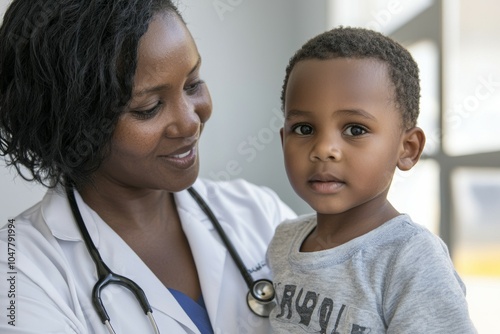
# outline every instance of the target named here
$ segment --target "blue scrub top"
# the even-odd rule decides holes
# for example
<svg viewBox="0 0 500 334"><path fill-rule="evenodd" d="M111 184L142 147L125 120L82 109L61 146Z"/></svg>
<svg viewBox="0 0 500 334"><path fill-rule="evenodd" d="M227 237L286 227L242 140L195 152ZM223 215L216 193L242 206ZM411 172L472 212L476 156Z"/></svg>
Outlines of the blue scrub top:
<svg viewBox="0 0 500 334"><path fill-rule="evenodd" d="M206 308L204 302L202 294L197 303L192 299L183 293L174 289L169 288L169 290L190 318L200 331L203 334L212 334L214 333L210 322Z"/></svg>

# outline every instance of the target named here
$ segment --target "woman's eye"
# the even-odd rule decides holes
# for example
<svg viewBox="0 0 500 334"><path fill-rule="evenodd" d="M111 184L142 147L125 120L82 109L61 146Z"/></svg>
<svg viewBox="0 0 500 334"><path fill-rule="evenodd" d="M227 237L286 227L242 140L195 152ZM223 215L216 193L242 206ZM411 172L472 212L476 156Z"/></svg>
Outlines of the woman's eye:
<svg viewBox="0 0 500 334"><path fill-rule="evenodd" d="M204 84L204 81L200 80L198 80L190 84L185 86L185 90L188 94L192 94L196 93L202 84Z"/></svg>
<svg viewBox="0 0 500 334"><path fill-rule="evenodd" d="M309 125L303 124L301 124L294 127L293 128L293 132L300 135L308 135L312 134L313 130L311 126Z"/></svg>
<svg viewBox="0 0 500 334"><path fill-rule="evenodd" d="M344 134L350 136L359 136L364 134L367 132L363 127L355 125L351 125L345 129Z"/></svg>
<svg viewBox="0 0 500 334"><path fill-rule="evenodd" d="M145 110L134 110L133 112L134 116L138 119L144 120L152 118L158 113L162 104L161 102L158 102L153 108Z"/></svg>

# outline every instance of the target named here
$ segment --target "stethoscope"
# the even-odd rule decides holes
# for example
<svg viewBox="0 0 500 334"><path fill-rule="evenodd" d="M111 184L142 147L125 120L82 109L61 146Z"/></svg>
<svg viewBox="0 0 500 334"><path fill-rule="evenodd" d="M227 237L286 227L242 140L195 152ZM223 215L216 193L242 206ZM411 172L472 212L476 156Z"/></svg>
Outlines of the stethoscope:
<svg viewBox="0 0 500 334"><path fill-rule="evenodd" d="M105 264L93 242L83 220L75 198L73 188L68 188L66 192L74 218L81 233L87 249L97 269L98 280L94 286L92 292L92 303L102 322L111 334L116 334L110 322L110 319L101 298L102 291L107 285L114 284L120 285L128 289L134 294L145 314L148 318L154 330L154 334L159 334L159 330L155 320L152 314L152 309L143 290L133 281L123 276L116 274ZM245 266L241 258L231 242L222 228L218 220L208 205L195 189L191 187L187 189L189 193L208 217L217 231L219 235L245 281L249 289L247 296L247 302L248 306L253 313L262 317L268 317L275 304L274 298L275 294L274 286L270 280L266 279L261 279L254 281Z"/></svg>

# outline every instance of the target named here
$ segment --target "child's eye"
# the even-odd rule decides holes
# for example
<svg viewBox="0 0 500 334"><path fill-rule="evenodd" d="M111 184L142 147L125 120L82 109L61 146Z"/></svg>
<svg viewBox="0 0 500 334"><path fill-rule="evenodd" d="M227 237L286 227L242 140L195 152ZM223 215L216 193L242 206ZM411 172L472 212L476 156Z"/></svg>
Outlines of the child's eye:
<svg viewBox="0 0 500 334"><path fill-rule="evenodd" d="M348 126L344 131L344 134L348 136L359 136L364 134L368 131L362 127L357 125L350 125L352 126Z"/></svg>
<svg viewBox="0 0 500 334"><path fill-rule="evenodd" d="M300 135L308 135L312 134L313 130L313 129L310 125L304 124L301 124L294 126L292 129L293 132Z"/></svg>

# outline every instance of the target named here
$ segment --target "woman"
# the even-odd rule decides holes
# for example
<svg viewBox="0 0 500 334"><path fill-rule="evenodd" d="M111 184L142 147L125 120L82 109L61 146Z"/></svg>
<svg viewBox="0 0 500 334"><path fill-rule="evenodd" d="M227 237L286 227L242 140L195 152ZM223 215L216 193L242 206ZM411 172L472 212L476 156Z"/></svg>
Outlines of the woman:
<svg viewBox="0 0 500 334"><path fill-rule="evenodd" d="M166 0L99 0L39 1L34 4L15 0L6 12L0 33L0 140L2 153L25 179L41 182L50 188L42 201L18 216L10 226L0 231L0 249L7 249L15 232L15 263L3 252L0 261L2 269L12 265L9 278L14 282L15 295L0 295L1 309L11 308L8 319L0 323L0 333L106 333L112 330L103 324L92 302L92 290L98 279L96 267L82 234L87 230L104 263L114 272L135 281L148 297L160 333L267 333L268 321L252 314L246 304L247 286L207 215L186 190L191 186L207 201L254 279L266 277L265 250L277 223L295 214L270 190L239 181L219 183L198 179L198 140L212 109L209 91L199 75L201 59L194 42L174 4ZM133 294L120 285L107 285L100 296L116 333L154 333L153 328ZM85 228L79 229L76 221L80 213Z"/></svg>

